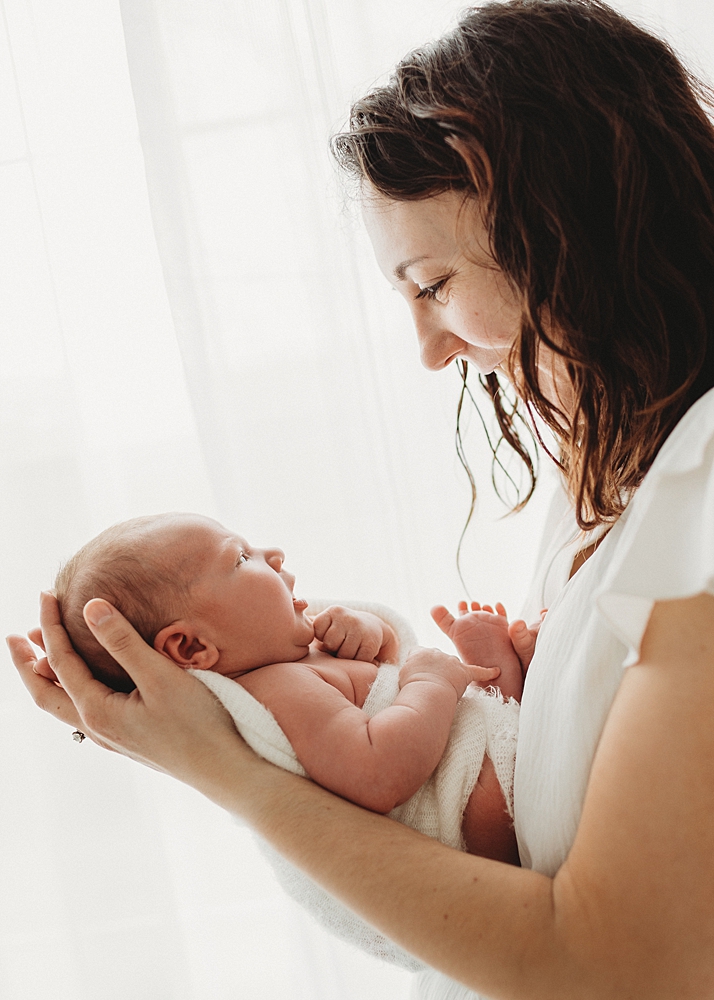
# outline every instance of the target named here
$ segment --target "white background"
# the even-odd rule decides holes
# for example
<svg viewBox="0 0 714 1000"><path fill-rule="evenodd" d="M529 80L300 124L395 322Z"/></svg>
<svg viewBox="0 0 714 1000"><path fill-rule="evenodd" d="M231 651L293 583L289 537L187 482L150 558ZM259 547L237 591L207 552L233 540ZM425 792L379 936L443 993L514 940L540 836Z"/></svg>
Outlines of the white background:
<svg viewBox="0 0 714 1000"><path fill-rule="evenodd" d="M3 0L0 44L0 451L2 457L0 618L3 634L35 625L37 593L78 546L113 521L160 510L195 510L217 517L256 543L283 546L302 595L379 600L410 616L424 644L448 646L427 617L430 605L464 597L455 569L455 551L470 496L453 448L457 373L422 371L405 306L376 270L355 207L345 203L327 153L327 137L344 122L347 107L408 50L449 27L462 4L421 0L66 0ZM283 898L245 830L189 789L86 744L74 745L66 729L34 708L4 655L0 682L0 995L8 1000L353 1000L407 997L411 978L332 941ZM473 419L467 446L481 489L478 511L463 552L470 595L518 609L526 589L553 476L545 466L543 486L525 513L510 519L492 493L484 436ZM670 39L697 72L712 77L714 10L706 0L641 1L616 5Z"/></svg>

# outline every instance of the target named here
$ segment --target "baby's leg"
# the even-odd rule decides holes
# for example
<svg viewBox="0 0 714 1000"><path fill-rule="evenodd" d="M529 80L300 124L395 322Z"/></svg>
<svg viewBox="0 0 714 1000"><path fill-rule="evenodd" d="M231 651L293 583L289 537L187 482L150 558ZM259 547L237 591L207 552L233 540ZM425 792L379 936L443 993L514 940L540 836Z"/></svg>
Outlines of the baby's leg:
<svg viewBox="0 0 714 1000"><path fill-rule="evenodd" d="M468 801L462 821L462 834L469 853L515 865L520 865L516 838L513 824L506 810L505 799L492 762L489 756L485 754L479 778Z"/></svg>
<svg viewBox="0 0 714 1000"><path fill-rule="evenodd" d="M505 609L500 603L494 609L488 605L482 606L473 601L469 612L467 603L462 601L459 605L459 617L455 618L444 606L432 608L432 617L441 630L452 640L463 662L479 666L500 667L501 673L492 684L500 689L504 697L512 697L520 701L523 685L523 671L520 659L510 635Z"/></svg>

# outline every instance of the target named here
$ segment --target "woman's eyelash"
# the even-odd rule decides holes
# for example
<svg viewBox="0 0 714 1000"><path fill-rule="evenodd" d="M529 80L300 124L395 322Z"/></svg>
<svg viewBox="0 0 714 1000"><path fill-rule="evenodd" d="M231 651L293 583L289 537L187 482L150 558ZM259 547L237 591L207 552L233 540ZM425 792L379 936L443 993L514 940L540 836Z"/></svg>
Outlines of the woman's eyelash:
<svg viewBox="0 0 714 1000"><path fill-rule="evenodd" d="M421 288L419 292L415 297L417 299L427 298L428 299L434 299L439 291L444 285L448 279L444 278L432 285Z"/></svg>
<svg viewBox="0 0 714 1000"><path fill-rule="evenodd" d="M238 565L245 561L246 562L250 559L247 553L243 551L241 551L238 558L236 565Z"/></svg>

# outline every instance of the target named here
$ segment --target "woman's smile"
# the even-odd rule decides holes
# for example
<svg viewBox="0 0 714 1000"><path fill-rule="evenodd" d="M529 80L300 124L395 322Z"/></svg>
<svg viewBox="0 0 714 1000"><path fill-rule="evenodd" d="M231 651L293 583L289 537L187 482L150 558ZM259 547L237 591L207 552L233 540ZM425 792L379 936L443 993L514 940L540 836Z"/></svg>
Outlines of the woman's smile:
<svg viewBox="0 0 714 1000"><path fill-rule="evenodd" d="M459 358L466 360L484 374L492 373L507 357L520 329L521 310L513 292L489 253L487 235L475 202L459 192L449 192L417 201L391 201L373 191L364 198L363 215L379 266L386 277L403 296L409 305L420 346L422 363L431 370L440 370Z"/></svg>

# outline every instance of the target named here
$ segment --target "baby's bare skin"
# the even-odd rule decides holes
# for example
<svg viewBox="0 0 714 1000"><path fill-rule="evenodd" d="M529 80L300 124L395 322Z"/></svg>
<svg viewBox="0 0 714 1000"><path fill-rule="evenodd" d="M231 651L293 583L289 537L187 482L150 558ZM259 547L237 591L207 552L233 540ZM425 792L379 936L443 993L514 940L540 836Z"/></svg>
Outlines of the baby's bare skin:
<svg viewBox="0 0 714 1000"><path fill-rule="evenodd" d="M142 561L153 559L166 570L176 560L176 578L190 566L190 600L182 596L177 617L168 610L152 641L155 649L185 669L214 671L241 684L274 715L308 775L319 784L367 809L384 813L407 801L434 772L446 748L458 702L471 682L486 686L513 672L513 647L504 647L504 622L480 622L473 613L451 622L462 660L438 650L413 649L399 671L399 693L393 704L370 718L362 709L380 663L398 659L398 641L391 627L375 615L333 605L314 617L306 616L307 602L294 594L295 577L285 569L281 548L257 548L210 518L189 514L169 514L124 525L129 534L139 531ZM503 861L513 857L513 833L491 763L487 758L462 820L468 848ZM101 559L101 545L85 558ZM116 526L111 544L118 544Z"/></svg>
<svg viewBox="0 0 714 1000"><path fill-rule="evenodd" d="M524 678L533 656L537 636L545 611L541 612L541 619L529 628L523 620L517 620L509 624L504 606L500 602L493 607L472 602L470 611L466 602L459 602L459 614L456 618L443 606L435 606L431 612L432 618L439 627L453 642L462 660L484 666L498 666L501 671L497 685L504 697L513 697L519 702L522 694Z"/></svg>
<svg viewBox="0 0 714 1000"><path fill-rule="evenodd" d="M489 681L483 668L470 668L455 657L436 649L415 649L400 670L400 691L393 704L370 718L362 709L378 669L374 661L342 660L313 647L302 660L264 666L234 678L271 712L292 745L298 759L312 779L337 794L374 811L386 813L410 798L432 774L445 751L457 703L472 680Z"/></svg>
<svg viewBox="0 0 714 1000"><path fill-rule="evenodd" d="M439 650L419 650L408 659L400 676L403 685L394 705L370 719L361 711L378 669L374 662L338 659L314 647L302 661L264 666L235 679L272 712L309 776L321 785L371 810L385 813L408 799L428 779L440 760L447 742L456 704L471 675L463 676L461 664ZM467 803L461 824L464 841L469 852L512 864L519 864L515 834L491 760L485 755L479 779Z"/></svg>
<svg viewBox="0 0 714 1000"><path fill-rule="evenodd" d="M503 792L490 757L485 754L479 777L465 808L461 830L468 853L519 866L520 862L514 826L508 815Z"/></svg>

